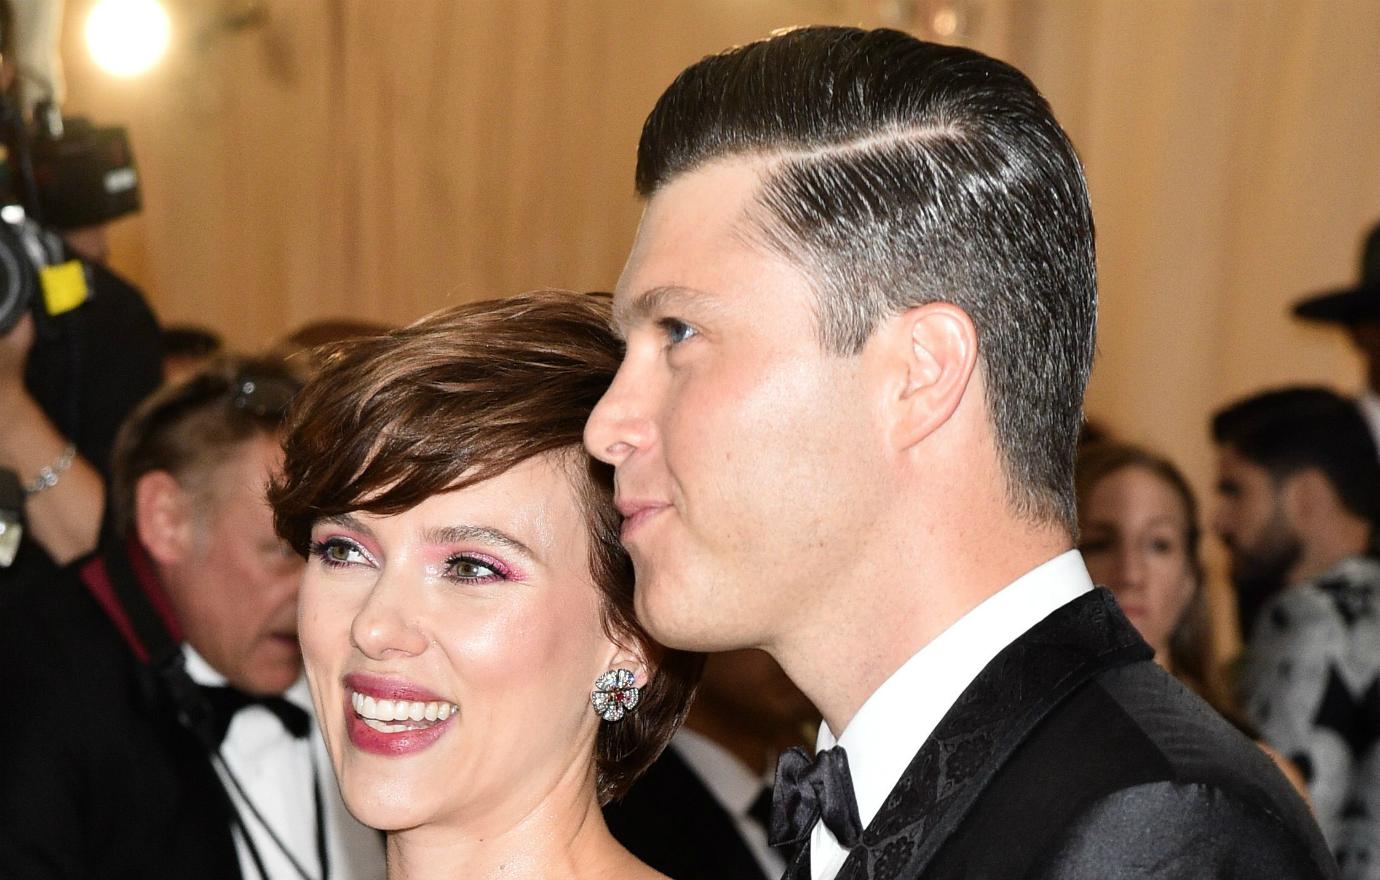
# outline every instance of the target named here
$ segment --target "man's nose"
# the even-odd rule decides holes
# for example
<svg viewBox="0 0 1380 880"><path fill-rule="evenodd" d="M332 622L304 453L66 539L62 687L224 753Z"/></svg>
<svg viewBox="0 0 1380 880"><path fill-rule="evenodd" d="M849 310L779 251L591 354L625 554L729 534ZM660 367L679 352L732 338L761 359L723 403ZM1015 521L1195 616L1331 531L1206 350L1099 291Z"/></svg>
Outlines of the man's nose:
<svg viewBox="0 0 1380 880"><path fill-rule="evenodd" d="M608 389L593 410L587 422L584 433L584 444L592 456L616 467L637 451L650 447L655 438L655 428L650 412L647 382L636 375L637 369L626 360Z"/></svg>

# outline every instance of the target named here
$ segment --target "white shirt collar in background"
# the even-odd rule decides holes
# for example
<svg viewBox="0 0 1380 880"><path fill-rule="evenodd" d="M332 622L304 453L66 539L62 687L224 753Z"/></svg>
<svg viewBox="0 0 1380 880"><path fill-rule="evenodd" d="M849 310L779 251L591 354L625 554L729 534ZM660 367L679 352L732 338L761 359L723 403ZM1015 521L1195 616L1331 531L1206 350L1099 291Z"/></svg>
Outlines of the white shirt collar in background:
<svg viewBox="0 0 1380 880"><path fill-rule="evenodd" d="M343 804L314 716L310 737L300 740L291 736L277 716L263 706L251 705L236 712L221 748L221 755L263 817L313 877L321 877L316 838L316 785L318 778L323 802L331 880L381 880L385 873L383 846L378 833L354 821ZM220 766L215 768L250 831L255 846L272 880L298 880L299 875L232 787ZM186 643L183 648L187 672L197 685L225 686L228 680ZM310 692L305 678L300 678L281 696L312 714ZM244 840L236 831L235 842L242 876L257 879L257 872Z"/></svg>
<svg viewBox="0 0 1380 880"><path fill-rule="evenodd" d="M767 831L749 815L749 810L762 791L772 780L758 777L734 755L710 739L683 726L672 739L670 745L691 768L722 807L730 814L741 837L766 875L772 878L781 877L786 867L783 857L768 844Z"/></svg>

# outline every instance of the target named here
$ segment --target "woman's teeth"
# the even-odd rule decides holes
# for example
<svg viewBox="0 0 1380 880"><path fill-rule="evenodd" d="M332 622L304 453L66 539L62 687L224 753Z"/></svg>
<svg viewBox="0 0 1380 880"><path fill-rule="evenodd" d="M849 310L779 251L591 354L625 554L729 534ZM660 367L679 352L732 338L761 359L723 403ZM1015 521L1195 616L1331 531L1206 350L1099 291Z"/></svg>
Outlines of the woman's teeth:
<svg viewBox="0 0 1380 880"><path fill-rule="evenodd" d="M381 732L392 733L423 728L447 719L453 714L458 713L459 707L453 703L436 701L429 702L377 699L354 691L351 695L352 707L368 727Z"/></svg>

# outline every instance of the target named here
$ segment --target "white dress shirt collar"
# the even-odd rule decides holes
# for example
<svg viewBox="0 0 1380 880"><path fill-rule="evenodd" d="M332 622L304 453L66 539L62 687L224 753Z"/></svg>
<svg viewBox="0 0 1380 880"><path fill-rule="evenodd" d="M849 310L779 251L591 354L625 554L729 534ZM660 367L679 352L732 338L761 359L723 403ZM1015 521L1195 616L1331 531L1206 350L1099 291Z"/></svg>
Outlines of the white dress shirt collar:
<svg viewBox="0 0 1380 880"><path fill-rule="evenodd" d="M186 670L190 678L198 685L213 687L221 687L228 686L228 680L207 661L187 642L182 645ZM309 688L304 676L300 676L281 696L315 716Z"/></svg>
<svg viewBox="0 0 1380 880"><path fill-rule="evenodd" d="M733 754L708 738L683 726L672 739L671 746L686 762L732 819L740 838L767 877L779 877L786 867L783 855L769 846L766 829L749 812L755 801L770 784L770 780L758 777Z"/></svg>
<svg viewBox="0 0 1380 880"><path fill-rule="evenodd" d="M979 604L907 660L869 696L837 739L826 723L818 729L817 752L839 744L845 748L863 828L871 822L912 759L946 713L982 669L1007 646L1055 610L1094 587L1080 554L1072 549L1036 567ZM812 880L834 877L847 854L822 821L817 823L810 838Z"/></svg>
<svg viewBox="0 0 1380 880"><path fill-rule="evenodd" d="M1358 408L1365 420L1378 447L1380 447L1380 396L1370 389L1366 389L1358 396L1357 401Z"/></svg>
<svg viewBox="0 0 1380 880"><path fill-rule="evenodd" d="M745 817L766 783L753 775L750 769L731 753L708 738L686 727L681 727L670 743L694 770L715 798L735 818Z"/></svg>

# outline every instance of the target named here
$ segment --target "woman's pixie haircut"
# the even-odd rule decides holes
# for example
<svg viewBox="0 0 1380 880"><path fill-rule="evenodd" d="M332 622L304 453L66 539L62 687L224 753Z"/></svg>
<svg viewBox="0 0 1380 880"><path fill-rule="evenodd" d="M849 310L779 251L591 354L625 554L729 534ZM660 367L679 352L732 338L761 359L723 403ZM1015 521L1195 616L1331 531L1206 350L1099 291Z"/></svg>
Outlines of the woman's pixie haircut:
<svg viewBox="0 0 1380 880"><path fill-rule="evenodd" d="M683 719L699 677L703 655L665 649L654 643L633 614L633 566L619 542L620 519L612 500L612 470L588 456L582 445L583 426L620 365L622 345L612 332L609 295L545 291L448 308L386 335L342 342L322 355L322 367L292 404L283 470L268 491L279 535L306 556L313 523L322 518L361 510L384 515L403 512L433 495L483 482L537 455L552 454L565 458L589 530L591 575L601 594L605 632L616 641L643 649L650 675L637 710L620 722L601 724L596 747L597 787L603 802L620 796L660 752Z"/></svg>

